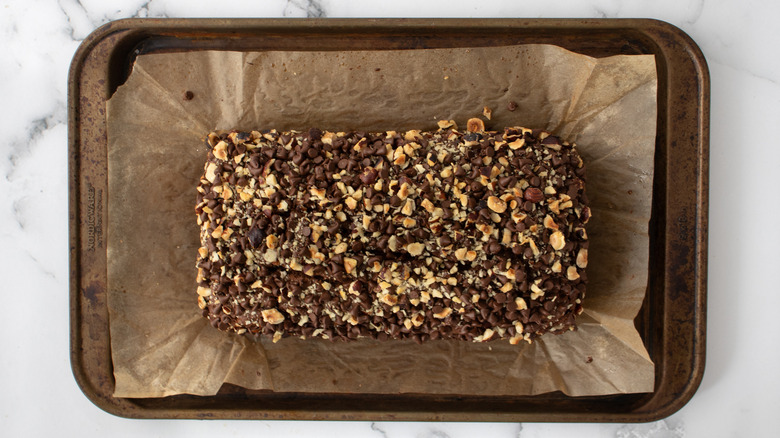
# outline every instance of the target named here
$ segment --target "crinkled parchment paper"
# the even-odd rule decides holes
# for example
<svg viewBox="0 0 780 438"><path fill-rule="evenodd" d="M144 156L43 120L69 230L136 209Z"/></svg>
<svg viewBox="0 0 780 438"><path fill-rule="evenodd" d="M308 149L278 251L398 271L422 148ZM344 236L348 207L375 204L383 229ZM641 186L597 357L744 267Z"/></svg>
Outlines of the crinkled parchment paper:
<svg viewBox="0 0 780 438"><path fill-rule="evenodd" d="M524 46L396 51L325 52L198 52L139 55L129 78L108 102L108 192L108 297L112 354L117 397L156 397L182 393L214 395L224 382L273 391L528 395L560 390L571 396L653 391L654 367L633 324L647 288L648 238L656 122L656 68L653 56L618 56L595 60L554 46ZM203 137L213 129L290 129L375 130L436 129L436 120L453 119L461 124L482 112L483 105L493 109L493 120L485 122L489 130L518 125L549 130L578 144L588 168L588 193L594 215L587 230L591 240L588 293L577 331L558 336L549 334L530 345L513 346L504 341L479 344L460 341L407 342L362 340L350 343L286 338L277 343L232 335L214 330L196 307L195 261L199 243L194 211L195 190L206 156ZM515 112L506 109L509 101L518 103Z"/></svg>

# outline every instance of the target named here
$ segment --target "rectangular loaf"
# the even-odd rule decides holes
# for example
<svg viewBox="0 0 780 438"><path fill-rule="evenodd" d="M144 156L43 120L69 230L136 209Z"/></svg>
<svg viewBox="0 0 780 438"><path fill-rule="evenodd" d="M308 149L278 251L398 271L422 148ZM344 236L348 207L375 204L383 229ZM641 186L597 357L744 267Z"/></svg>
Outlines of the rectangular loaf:
<svg viewBox="0 0 780 438"><path fill-rule="evenodd" d="M584 190L584 166L575 146L543 131L514 127L497 132L484 130L481 120L471 119L467 131L459 131L453 121L440 121L438 131L379 132L267 131L212 133L207 137L208 155L198 190L196 210L202 244L197 263L198 305L214 327L231 332L270 335L276 340L287 335L352 340L363 336L380 339L411 338L418 342L444 337L476 341L507 339L514 344L550 332L559 333L574 329L585 293L588 240L585 227L590 215Z"/></svg>

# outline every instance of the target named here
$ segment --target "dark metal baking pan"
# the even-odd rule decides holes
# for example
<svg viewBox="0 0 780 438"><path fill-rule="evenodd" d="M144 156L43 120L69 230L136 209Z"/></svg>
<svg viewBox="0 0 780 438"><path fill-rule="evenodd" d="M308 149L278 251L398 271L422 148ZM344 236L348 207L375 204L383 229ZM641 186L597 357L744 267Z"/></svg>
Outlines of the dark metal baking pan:
<svg viewBox="0 0 780 438"><path fill-rule="evenodd" d="M684 32L669 24L655 20L565 19L369 19L307 20L272 19L136 19L108 23L89 36L74 55L69 78L69 185L71 362L74 375L84 394L100 408L117 415L135 418L211 418L266 419L508 421L637 422L660 419L680 409L695 393L703 375L705 354L709 135L709 75L702 52ZM532 43L554 44L576 52L598 57L620 54L654 54L658 76L658 110L648 292L635 323L656 366L655 392L591 397L569 397L559 392L536 396L473 396L287 393L248 390L226 384L216 396L180 396L134 399L114 397L106 291L107 175L105 102L125 79L137 54L189 50L371 50L490 46Z"/></svg>

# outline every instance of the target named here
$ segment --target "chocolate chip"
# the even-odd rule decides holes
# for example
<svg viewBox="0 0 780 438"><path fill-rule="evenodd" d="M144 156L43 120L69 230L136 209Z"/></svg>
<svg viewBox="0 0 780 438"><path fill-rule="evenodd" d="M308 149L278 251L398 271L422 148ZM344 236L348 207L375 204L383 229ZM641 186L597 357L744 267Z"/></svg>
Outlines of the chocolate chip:
<svg viewBox="0 0 780 438"><path fill-rule="evenodd" d="M249 230L247 236L252 247L253 248L258 248L264 242L265 238L264 232L260 229L255 227Z"/></svg>
<svg viewBox="0 0 780 438"><path fill-rule="evenodd" d="M513 112L514 111L518 108L518 104L514 101L509 101L507 105L507 108L508 110Z"/></svg>
<svg viewBox="0 0 780 438"><path fill-rule="evenodd" d="M185 91L184 96L184 100L186 100L188 101L193 99L194 98L194 94L193 92L188 90L189 91Z"/></svg>

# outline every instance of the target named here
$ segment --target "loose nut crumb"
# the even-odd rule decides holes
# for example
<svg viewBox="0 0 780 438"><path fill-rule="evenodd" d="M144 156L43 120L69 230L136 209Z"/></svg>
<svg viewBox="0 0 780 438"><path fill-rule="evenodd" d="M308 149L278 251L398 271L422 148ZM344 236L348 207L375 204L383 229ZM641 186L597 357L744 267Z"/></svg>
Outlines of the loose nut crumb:
<svg viewBox="0 0 780 438"><path fill-rule="evenodd" d="M470 132L484 132L485 130L484 122L481 119L477 118L472 118L467 120L467 130Z"/></svg>
<svg viewBox="0 0 780 438"><path fill-rule="evenodd" d="M489 120L493 119L492 118L492 111L489 107L485 106L483 108L483 115Z"/></svg>
<svg viewBox="0 0 780 438"><path fill-rule="evenodd" d="M560 229L559 228L557 224L556 224L551 216L547 215L546 215L543 220L543 224L546 228L556 230Z"/></svg>
<svg viewBox="0 0 780 438"><path fill-rule="evenodd" d="M437 122L438 127L443 130L452 127L453 129L457 129L457 126L454 120L441 120Z"/></svg>

